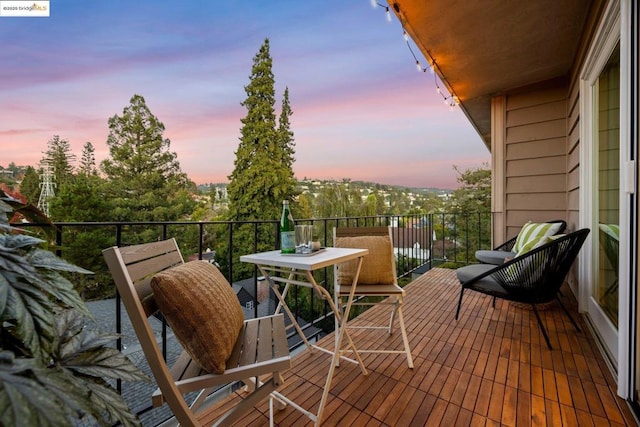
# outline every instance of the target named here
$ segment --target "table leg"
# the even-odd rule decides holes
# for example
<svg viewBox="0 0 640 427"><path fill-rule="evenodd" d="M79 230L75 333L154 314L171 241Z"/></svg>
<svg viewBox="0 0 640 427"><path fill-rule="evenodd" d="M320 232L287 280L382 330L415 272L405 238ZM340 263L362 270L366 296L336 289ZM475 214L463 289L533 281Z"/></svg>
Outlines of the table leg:
<svg viewBox="0 0 640 427"><path fill-rule="evenodd" d="M283 308L289 317L292 323L292 325L309 350L313 353L313 346L309 342L299 325L296 318L287 305L285 299L290 287L290 283L286 283L282 295L280 292L277 284L272 279L267 271L258 266L263 275L268 282L276 297L279 301L274 314L279 314ZM290 273L289 279L293 278L294 274Z"/></svg>
<svg viewBox="0 0 640 427"><path fill-rule="evenodd" d="M360 367L363 375L369 375L351 337L346 329L350 311L353 302L357 280L363 259L361 256L358 260L357 272L354 278L350 294L347 300L344 313L340 311L336 302L327 289L318 285L311 271L298 271L292 269L288 279L292 282L286 284L281 294L275 280L263 266L258 265L258 267L270 285L279 302L275 313L284 310L290 318L295 329L310 350L315 347L332 355L329 369L317 415L302 408L278 392L271 393L279 400L289 403L309 417L314 422L314 426L319 426L322 420L323 413L327 402L335 369L339 364L342 353L341 349L343 340L345 336L349 347L354 353L356 361L348 358L344 359L357 363ZM311 345L306 338L296 319L286 303L285 299L291 284L297 282L292 280L295 274L302 274L306 277L307 282L323 300L327 301L334 313L336 324L335 332L336 336L334 352L323 348ZM299 282L296 284L304 284Z"/></svg>
<svg viewBox="0 0 640 427"><path fill-rule="evenodd" d="M335 369L339 364L341 353L342 340L346 334L349 345L352 349L359 365L362 371L363 375L369 375L360 356L350 336L346 330L346 326L350 310L354 297L356 284L363 259L359 257L358 265L346 306L344 314L340 311L329 294L328 301L333 310L338 323L339 328L335 332L337 336L334 352L330 366L318 411L317 417L314 425L319 426L321 422L324 409L326 405ZM309 280L313 280L312 276ZM326 289L322 288L327 293Z"/></svg>

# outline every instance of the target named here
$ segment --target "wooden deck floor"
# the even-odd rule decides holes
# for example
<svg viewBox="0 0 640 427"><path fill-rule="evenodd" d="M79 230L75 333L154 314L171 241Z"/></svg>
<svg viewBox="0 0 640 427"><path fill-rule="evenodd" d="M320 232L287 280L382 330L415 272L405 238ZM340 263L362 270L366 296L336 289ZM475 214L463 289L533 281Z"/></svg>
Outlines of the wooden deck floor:
<svg viewBox="0 0 640 427"><path fill-rule="evenodd" d="M405 317L415 365L414 370L408 369L404 355L365 355L364 360L370 374L364 377L356 365L344 363L337 370L322 425L359 426L497 426L607 426L637 425L625 402L616 396L614 382L584 322L577 313L575 302L567 289L562 298L580 324L582 332L577 332L556 303L541 312L555 350L548 350L532 311L512 303L497 301L495 310L491 307L490 298L473 292L465 293L460 320L456 321L454 315L460 288L453 270L434 269L407 285L408 298L405 304ZM323 353L305 351L294 358L294 366L287 374L281 392L305 408L316 412L329 363L329 356ZM313 425L300 412L288 407L274 416L278 426L296 426ZM264 401L244 418L238 425L268 426L268 406ZM370 318L387 318L387 312L375 307L353 321L358 322ZM378 331L371 333L354 335L354 340L382 339ZM320 344L331 348L333 335L323 338ZM401 349L400 334L395 333L391 339ZM232 404L233 397L220 405Z"/></svg>

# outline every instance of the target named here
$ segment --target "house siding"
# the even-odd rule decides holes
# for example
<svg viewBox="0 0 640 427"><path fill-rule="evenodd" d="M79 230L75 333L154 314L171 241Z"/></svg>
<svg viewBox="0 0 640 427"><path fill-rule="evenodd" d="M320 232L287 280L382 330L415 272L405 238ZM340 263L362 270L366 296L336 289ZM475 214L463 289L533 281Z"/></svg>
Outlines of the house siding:
<svg viewBox="0 0 640 427"><path fill-rule="evenodd" d="M567 103L568 85L563 81L554 81L528 89L522 89L506 95L505 145L504 156L505 203L504 207L506 236L511 237L516 235L526 221L544 221L558 219L566 220L569 207L569 200L567 194L568 179L567 166Z"/></svg>

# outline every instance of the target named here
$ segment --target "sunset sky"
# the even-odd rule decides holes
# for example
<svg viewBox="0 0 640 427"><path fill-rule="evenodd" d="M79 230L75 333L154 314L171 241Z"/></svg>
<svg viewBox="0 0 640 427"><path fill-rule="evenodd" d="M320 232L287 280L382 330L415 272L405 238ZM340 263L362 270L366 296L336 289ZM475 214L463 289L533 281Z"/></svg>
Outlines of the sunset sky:
<svg viewBox="0 0 640 427"><path fill-rule="evenodd" d="M454 165L461 169L480 167L491 159L488 150L458 107L451 111L436 90L433 74L418 72L396 16L388 23L383 7L372 7L370 0L191 1L109 0L99 1L51 0L49 18L0 17L0 167L11 163L37 166L49 140L55 135L68 140L79 159L85 141L93 143L98 163L107 156L108 117L121 113L135 93L143 96L152 113L165 125L165 138L169 138L183 170L195 183L226 182L234 167L235 152L239 142L241 122L247 111L242 106L254 56L265 39L269 38L276 85L276 114L279 110L284 89L288 86L292 110L291 125L296 145L294 169L297 178L366 180L380 183L418 187L456 188Z"/></svg>

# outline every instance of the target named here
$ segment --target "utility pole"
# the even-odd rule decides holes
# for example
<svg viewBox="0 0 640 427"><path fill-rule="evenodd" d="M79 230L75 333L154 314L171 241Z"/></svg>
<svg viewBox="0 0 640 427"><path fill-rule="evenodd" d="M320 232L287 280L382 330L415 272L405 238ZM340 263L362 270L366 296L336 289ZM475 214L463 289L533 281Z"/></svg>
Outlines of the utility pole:
<svg viewBox="0 0 640 427"><path fill-rule="evenodd" d="M50 215L49 206L50 200L54 195L54 187L56 186L54 172L54 167L48 161L44 161L40 164L42 172L40 175L40 186L41 190L37 206L40 210L48 216Z"/></svg>

